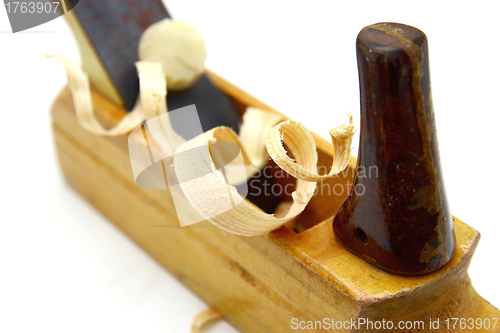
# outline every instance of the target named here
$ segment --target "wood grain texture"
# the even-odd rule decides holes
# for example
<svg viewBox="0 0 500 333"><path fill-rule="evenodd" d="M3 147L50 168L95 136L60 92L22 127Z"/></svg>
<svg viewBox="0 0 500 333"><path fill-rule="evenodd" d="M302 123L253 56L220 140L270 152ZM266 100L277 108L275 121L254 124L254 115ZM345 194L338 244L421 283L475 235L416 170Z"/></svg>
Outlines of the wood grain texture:
<svg viewBox="0 0 500 333"><path fill-rule="evenodd" d="M457 248L451 261L442 268L430 274L408 277L386 272L361 259L347 250L335 239L331 226L332 218L346 195L336 196L332 191L314 196L309 206L296 222L303 232L297 234L285 226L266 236L248 238L226 233L205 221L182 229L179 225L168 190L149 190L136 187L132 174L128 152L127 136L113 137L95 136L79 126L76 120L69 89L65 88L57 98L52 108L54 135L62 171L71 186L187 286L224 315L231 323L243 332L296 332L291 327L292 317L302 321L322 321L325 317L340 321L362 318L373 320L423 320L426 328L420 332L433 332L460 331L446 329L442 321L448 317L469 318L500 318L500 312L477 294L471 284L466 271L479 240L479 233L455 217ZM233 99L238 109L243 112L246 106L255 106L274 112L278 112L212 73L208 73L213 82ZM107 126L114 126L126 112L92 91L95 112ZM336 178L320 183L319 187L345 186L352 178L357 159L352 158L347 171ZM331 166L332 147L330 143L313 134L318 146L319 165ZM428 327L429 318L441 319L441 328L435 331ZM325 330L326 331L347 332L368 332L372 330L359 329ZM498 328L487 332L500 332Z"/></svg>

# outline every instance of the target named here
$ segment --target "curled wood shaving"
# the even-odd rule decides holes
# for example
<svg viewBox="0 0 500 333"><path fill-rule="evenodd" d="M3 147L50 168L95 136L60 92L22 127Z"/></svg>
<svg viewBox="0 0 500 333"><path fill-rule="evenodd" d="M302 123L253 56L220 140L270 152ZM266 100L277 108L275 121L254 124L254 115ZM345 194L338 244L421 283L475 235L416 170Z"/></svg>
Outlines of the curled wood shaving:
<svg viewBox="0 0 500 333"><path fill-rule="evenodd" d="M170 156L174 154L177 147L178 147L186 141L179 135L173 129L168 116L158 117L167 113L166 97L167 93L166 82L161 64L153 62L141 61L136 63L140 85L140 100L144 114L145 120L147 121L157 118L153 121L147 122L148 130L153 137L156 144L162 152L162 156Z"/></svg>
<svg viewBox="0 0 500 333"><path fill-rule="evenodd" d="M266 140L266 147L271 158L285 171L294 177L303 180L311 182L317 182L328 178L332 178L346 168L350 159L352 139L354 133L353 116L349 113L350 125L342 124L330 130L334 153L331 171L327 174L323 175L317 175L317 154L315 141L310 133L301 123L291 120L282 123L272 129L268 134ZM288 146L296 158L297 162L292 160L288 155L283 145L283 142ZM299 156L295 155L297 151L305 155ZM300 161L306 161L305 165Z"/></svg>
<svg viewBox="0 0 500 333"><path fill-rule="evenodd" d="M95 116L90 93L90 89L88 77L81 69L78 65L57 54L53 55L46 54L46 58L56 58L61 65L65 68L68 82L72 93L77 120L82 127L95 134L109 136L114 136L126 134L142 124L144 120L144 113L140 102L137 102L133 110L126 115L116 126L110 129L105 129L100 123Z"/></svg>
<svg viewBox="0 0 500 333"><path fill-rule="evenodd" d="M209 323L215 320L221 319L222 318L221 314L214 309L213 308L209 308L197 314L193 320L191 328L191 332L194 333L199 333L204 326Z"/></svg>
<svg viewBox="0 0 500 333"><path fill-rule="evenodd" d="M281 115L251 107L247 108L239 136L228 127L218 127L204 133L188 141L184 141L173 129L167 116L166 97L166 81L160 64L151 62L137 62L140 81L140 98L133 110L124 117L115 128L106 130L94 116L88 79L86 74L76 65L60 56L55 55L59 62L65 67L75 106L76 115L80 125L95 134L112 136L125 134L141 126L144 120L157 119L161 114L164 119L153 126L146 122L148 128L162 152L162 156L171 156L175 152L173 166L181 188L190 205L196 209L201 216L220 228L235 234L247 236L262 235L280 227L298 216L304 209L314 194L317 181L334 176L347 166L354 129L350 115L350 125L340 125L330 131L334 148L334 157L330 173L326 175L317 175L317 158L316 145L312 136L306 128L298 122L290 120L275 125L283 119ZM211 143L228 142L239 146L245 165L247 178L267 164L269 154L276 163L288 173L297 178L297 189L292 195L293 201L286 212L281 212L279 217L265 213L242 198L227 180L231 176L217 169L211 149ZM282 142L287 144L296 161L288 157ZM200 166L200 161L212 169L208 175Z"/></svg>
<svg viewBox="0 0 500 333"><path fill-rule="evenodd" d="M306 182L298 180L297 189L293 194L294 202L284 218L277 218L271 214L267 214L258 209L239 195L235 187L227 183L221 170L214 169L208 176L204 170L199 168L199 154L195 157L189 153L197 151L193 148L205 146L207 152L203 155L208 157L209 163L214 164L207 142L226 142L233 143L239 146L241 150L245 149L238 138L230 128L224 127L217 127L186 142L178 148L174 157L174 168L183 192L191 204L202 216L215 225L224 230L240 235L248 236L263 235L281 226L302 212L315 191L316 183Z"/></svg>
<svg viewBox="0 0 500 333"><path fill-rule="evenodd" d="M245 146L245 150L251 162L251 166L253 170L252 174L262 169L268 162L269 157L266 150L266 134L271 128L283 120L283 116L279 114L266 111L253 107L248 107L243 116L243 122L239 132L240 142Z"/></svg>

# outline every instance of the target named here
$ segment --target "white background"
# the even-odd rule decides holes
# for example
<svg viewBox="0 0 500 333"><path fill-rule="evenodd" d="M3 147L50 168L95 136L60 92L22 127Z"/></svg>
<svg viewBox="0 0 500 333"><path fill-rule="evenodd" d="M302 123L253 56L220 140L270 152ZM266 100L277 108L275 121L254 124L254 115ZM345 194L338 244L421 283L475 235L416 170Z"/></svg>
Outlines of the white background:
<svg viewBox="0 0 500 333"><path fill-rule="evenodd" d="M175 18L182 19L198 28L207 43L209 57L207 67L328 139L329 129L346 120L346 113L352 110L359 125L359 97L355 50L356 34L366 25L383 21L394 21L413 25L425 31L429 39L433 92L443 169L453 214L480 231L482 239L469 271L477 291L496 306L500 306L500 291L498 285L500 248L498 211L500 204L499 156L500 88L498 1L459 2L455 1L309 1L213 1L169 0L168 8ZM0 5L0 67L1 127L0 332L188 332L191 319L207 306L178 282L68 187L58 169L51 135L49 109L54 98L65 83L64 71L54 62L43 59L42 52L58 52L77 62L80 54L62 17L22 33L12 34L4 7ZM230 325L222 323L213 332L234 332Z"/></svg>

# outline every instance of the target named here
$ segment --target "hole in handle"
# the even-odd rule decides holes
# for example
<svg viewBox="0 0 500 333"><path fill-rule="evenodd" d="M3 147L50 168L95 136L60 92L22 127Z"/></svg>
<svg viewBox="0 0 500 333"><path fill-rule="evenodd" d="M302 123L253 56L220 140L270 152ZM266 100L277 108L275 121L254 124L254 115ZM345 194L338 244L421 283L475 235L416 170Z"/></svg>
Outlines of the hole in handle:
<svg viewBox="0 0 500 333"><path fill-rule="evenodd" d="M368 238L366 234L361 228L357 227L355 227L354 230L354 236L358 243L364 246L366 246L368 242Z"/></svg>

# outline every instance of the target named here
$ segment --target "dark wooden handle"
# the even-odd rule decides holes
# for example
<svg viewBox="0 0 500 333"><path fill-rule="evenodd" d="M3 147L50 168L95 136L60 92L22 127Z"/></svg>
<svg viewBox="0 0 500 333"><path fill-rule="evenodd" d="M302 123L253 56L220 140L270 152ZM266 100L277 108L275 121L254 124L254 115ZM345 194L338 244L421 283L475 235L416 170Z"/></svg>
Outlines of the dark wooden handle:
<svg viewBox="0 0 500 333"><path fill-rule="evenodd" d="M392 272L411 275L425 273L441 267L450 260L455 246L452 217L449 210L442 175L431 95L427 38L423 32L413 27L394 23L380 23L363 28L357 39L357 49L361 102L361 120L360 143L357 172L352 190L335 217L333 226L336 236L347 248L376 265Z"/></svg>

